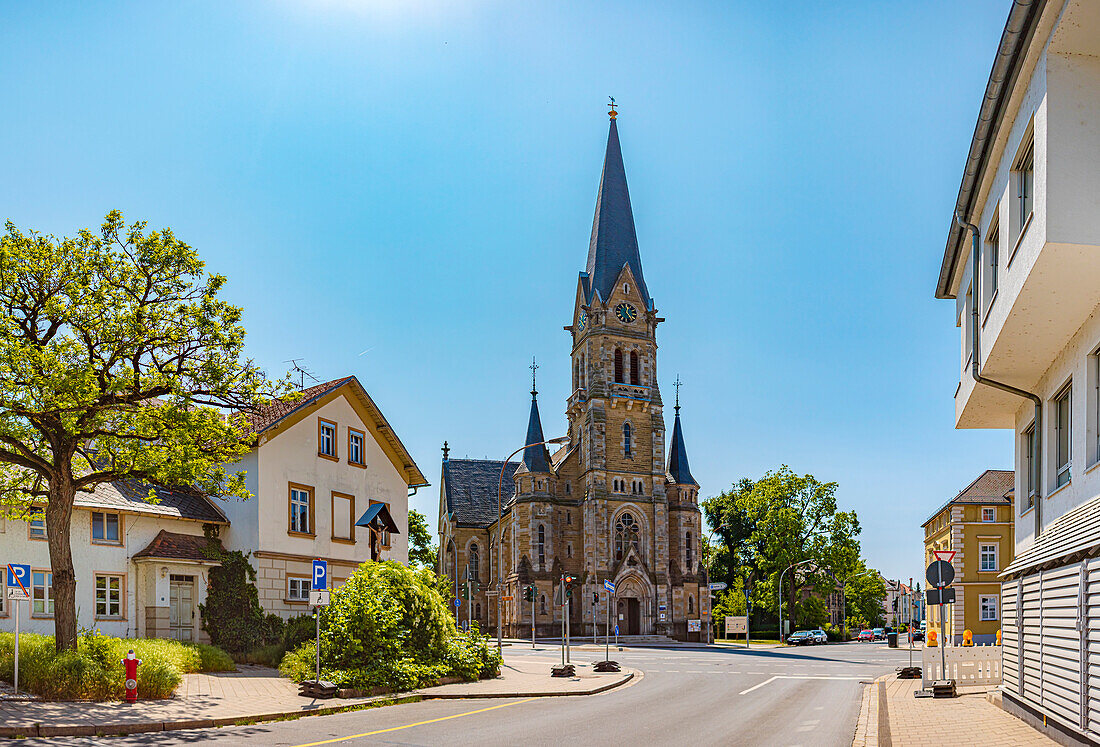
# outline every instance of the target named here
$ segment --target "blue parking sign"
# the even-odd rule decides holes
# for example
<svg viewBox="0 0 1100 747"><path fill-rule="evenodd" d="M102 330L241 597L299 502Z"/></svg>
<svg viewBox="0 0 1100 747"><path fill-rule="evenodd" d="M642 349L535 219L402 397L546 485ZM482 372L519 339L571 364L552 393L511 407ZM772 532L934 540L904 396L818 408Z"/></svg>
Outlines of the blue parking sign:
<svg viewBox="0 0 1100 747"><path fill-rule="evenodd" d="M312 590L325 590L327 587L327 561L323 560L313 560Z"/></svg>
<svg viewBox="0 0 1100 747"><path fill-rule="evenodd" d="M25 590L29 590L31 579L30 565L25 565L9 564L7 567L7 586L10 588L18 588L22 587Z"/></svg>

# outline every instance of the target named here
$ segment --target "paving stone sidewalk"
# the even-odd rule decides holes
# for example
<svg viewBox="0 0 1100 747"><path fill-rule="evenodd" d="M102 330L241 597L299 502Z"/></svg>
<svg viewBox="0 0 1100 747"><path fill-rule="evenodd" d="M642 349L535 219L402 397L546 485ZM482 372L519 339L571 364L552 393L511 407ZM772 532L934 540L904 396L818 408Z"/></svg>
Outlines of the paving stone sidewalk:
<svg viewBox="0 0 1100 747"><path fill-rule="evenodd" d="M617 674L597 674L587 665L578 665L575 678L551 678L548 673L557 660L525 659L505 662L500 678L428 688L405 693L360 698L315 700L297 696L297 685L279 676L277 670L254 666L241 666L237 672L185 675L176 696L168 700L146 701L130 705L122 703L50 702L0 697L0 737L117 734L207 727L320 714L389 701L408 701L433 698L558 696L595 694L627 682L640 673L627 669Z"/></svg>
<svg viewBox="0 0 1100 747"><path fill-rule="evenodd" d="M922 687L921 680L900 680L893 674L880 678L866 687L853 747L876 745L941 747L946 744L975 744L979 734L981 742L1006 747L1029 747L1033 745L1052 745L1056 743L990 702L985 694L996 688L984 687L961 688L959 697L952 699L917 698L912 694Z"/></svg>

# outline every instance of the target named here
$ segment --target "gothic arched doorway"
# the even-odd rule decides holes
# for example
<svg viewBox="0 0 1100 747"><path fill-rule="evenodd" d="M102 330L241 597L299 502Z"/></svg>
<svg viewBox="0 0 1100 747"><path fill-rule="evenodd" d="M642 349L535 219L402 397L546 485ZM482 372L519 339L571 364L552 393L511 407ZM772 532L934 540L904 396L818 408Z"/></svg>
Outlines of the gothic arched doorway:
<svg viewBox="0 0 1100 747"><path fill-rule="evenodd" d="M639 635L641 631L641 609L640 600L635 597L620 597L617 601L617 623L620 635Z"/></svg>

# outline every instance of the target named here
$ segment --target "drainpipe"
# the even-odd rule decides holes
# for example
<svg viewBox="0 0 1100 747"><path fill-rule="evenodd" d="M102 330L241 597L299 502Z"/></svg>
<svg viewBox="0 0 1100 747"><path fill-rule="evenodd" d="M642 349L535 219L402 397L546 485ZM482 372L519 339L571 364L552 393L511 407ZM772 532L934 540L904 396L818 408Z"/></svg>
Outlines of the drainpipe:
<svg viewBox="0 0 1100 747"><path fill-rule="evenodd" d="M1042 436L1043 432L1042 417L1042 399L1034 393L984 377L980 374L980 364L981 360L979 312L980 298L979 288L980 266L980 232L977 226L966 221L957 211L954 218L963 230L969 230L972 235L972 298L971 321L973 351L971 371L974 381L1030 400L1034 403L1034 427L1035 441L1033 453L1032 479L1036 489L1036 498L1034 508L1034 537L1038 538L1042 528Z"/></svg>

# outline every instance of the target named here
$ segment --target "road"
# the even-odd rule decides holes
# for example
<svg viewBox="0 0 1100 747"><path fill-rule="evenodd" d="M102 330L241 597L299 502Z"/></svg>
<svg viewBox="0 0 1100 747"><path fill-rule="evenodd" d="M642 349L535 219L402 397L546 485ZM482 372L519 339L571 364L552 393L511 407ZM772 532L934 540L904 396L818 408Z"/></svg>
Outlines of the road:
<svg viewBox="0 0 1100 747"><path fill-rule="evenodd" d="M113 738L108 744L163 747L211 741L229 745L263 745L269 747L330 744L475 745L647 744L652 745L851 745L864 683L909 662L907 649L889 650L883 643L850 644L751 650L713 646L708 648L633 648L613 653L613 658L645 673L634 682L599 695L579 697L430 701L284 722ZM506 649L506 657L537 657L549 663L559 650L541 645L537 650L517 644ZM603 658L603 648L587 646L573 651L573 661L595 661ZM102 740L74 739L60 740L67 745L103 744ZM59 740L26 740L24 744L57 744Z"/></svg>

